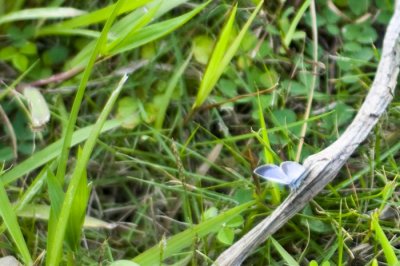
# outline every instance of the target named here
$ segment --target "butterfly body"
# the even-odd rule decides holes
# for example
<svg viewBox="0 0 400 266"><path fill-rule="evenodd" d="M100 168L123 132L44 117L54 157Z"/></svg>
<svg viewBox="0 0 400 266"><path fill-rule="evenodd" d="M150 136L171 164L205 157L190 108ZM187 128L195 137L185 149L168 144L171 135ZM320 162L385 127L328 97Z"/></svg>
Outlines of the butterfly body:
<svg viewBox="0 0 400 266"><path fill-rule="evenodd" d="M296 162L288 161L284 161L286 162L282 162L280 166L269 164L263 165L256 168L253 172L264 179L274 182L289 186L293 190L297 189L301 183L305 176L306 168L300 164Z"/></svg>

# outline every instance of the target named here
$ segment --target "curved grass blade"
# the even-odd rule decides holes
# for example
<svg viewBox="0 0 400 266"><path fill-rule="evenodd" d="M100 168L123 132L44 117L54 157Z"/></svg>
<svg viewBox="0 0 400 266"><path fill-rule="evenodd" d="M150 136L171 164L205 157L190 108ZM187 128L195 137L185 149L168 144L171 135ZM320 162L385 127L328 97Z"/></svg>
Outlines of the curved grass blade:
<svg viewBox="0 0 400 266"><path fill-rule="evenodd" d="M375 233L375 237L378 242L379 242L381 246L388 265L399 265L399 261L394 250L394 248L386 236L382 228L379 223L379 217L378 212L373 212L371 219L372 217L371 225L372 229Z"/></svg>
<svg viewBox="0 0 400 266"><path fill-rule="evenodd" d="M60 216L58 217L56 226L57 230L52 238L49 238L47 247L48 251L48 257L46 261L46 265L59 265L62 251L63 242L67 228L68 223L72 209L72 205L75 200L79 186L86 170L86 167L103 125L114 104L122 89L123 85L127 79L126 74L121 80L118 85L109 98L96 123L91 132L90 136L83 147L82 154L77 162L76 166L73 172L62 206Z"/></svg>
<svg viewBox="0 0 400 266"><path fill-rule="evenodd" d="M40 167L59 156L61 151L62 143L63 140L58 140L45 148L33 154L27 159L21 163L17 165L7 172L0 176L0 179L4 185L12 182L34 170ZM80 143L85 140L89 137L94 125L91 125L84 128L78 130L73 133L70 148ZM105 124L101 131L103 133L116 128L121 125L121 121L115 120L108 120Z"/></svg>
<svg viewBox="0 0 400 266"><path fill-rule="evenodd" d="M1 201L0 210L0 215L5 225L15 244L23 259L25 265L32 265L32 259L30 254L26 243L22 234L20 226L19 226L16 214L10 202L5 189L3 182L0 181L0 203Z"/></svg>
<svg viewBox="0 0 400 266"><path fill-rule="evenodd" d="M173 93L187 66L190 61L191 57L191 54L185 61L177 70L173 75L169 81L165 92L162 98L161 105L160 103L158 115L155 122L155 128L160 129L161 129L165 118L166 111L170 102Z"/></svg>
<svg viewBox="0 0 400 266"><path fill-rule="evenodd" d="M270 240L275 248L284 260L285 261L287 265L299 266L298 262L277 242L273 237L270 237Z"/></svg>
<svg viewBox="0 0 400 266"><path fill-rule="evenodd" d="M122 38L124 39L111 49L107 50L107 54L104 56L112 56L123 53L141 46L156 40L172 32L186 23L208 5L211 1L207 1L206 3L199 6L193 10L187 13L177 17L152 24L137 30L132 35L127 38L123 37L130 32L121 31L121 25L125 25L125 21L118 21L112 28L112 32L117 34L118 38ZM87 60L93 48L94 43L90 43L82 49L80 53L73 58L68 64L69 68L87 64ZM159 13L161 8L156 11Z"/></svg>
<svg viewBox="0 0 400 266"><path fill-rule="evenodd" d="M170 33L186 23L203 9L210 3L210 0L205 3L197 7L191 11L187 13L177 17L157 23L150 25L139 30L134 34L120 43L111 50L109 51L111 55L115 55L133 49L162 37Z"/></svg>
<svg viewBox="0 0 400 266"><path fill-rule="evenodd" d="M211 56L204 75L203 79L202 79L198 93L192 109L193 110L201 106L207 98L211 92L220 77L226 68L237 51L244 36L246 32L255 18L263 3L263 1L260 1L256 8L248 19L236 38L229 44L229 48L227 49L228 44L231 33L233 27L234 19L236 13L237 5L234 6L228 19L215 46L214 50Z"/></svg>
<svg viewBox="0 0 400 266"><path fill-rule="evenodd" d="M68 159L69 149L71 143L73 131L74 130L80 107L87 85L89 78L98 55L105 45L106 41L107 35L118 13L118 11L121 7L124 1L123 0L119 0L116 5L109 17L97 42L90 56L87 64L83 73L73 104L64 138L62 149L56 174L57 179L62 180L64 179Z"/></svg>
<svg viewBox="0 0 400 266"><path fill-rule="evenodd" d="M283 42L286 47L288 47L290 44L293 38L295 31L300 20L303 17L304 13L307 9L311 3L311 0L306 0L300 8L292 22L286 35Z"/></svg>
<svg viewBox="0 0 400 266"><path fill-rule="evenodd" d="M3 16L0 19L0 25L6 23L16 21L26 20L43 19L58 19L62 18L78 16L83 14L86 12L84 11L73 8L65 7L49 7L45 8L40 8L26 9L19 11L13 12Z"/></svg>
<svg viewBox="0 0 400 266"><path fill-rule="evenodd" d="M98 10L91 12L87 14L84 14L78 17L65 21L46 27L44 27L38 31L38 35L57 34L59 30L63 30L68 29L70 30L75 28L88 26L102 21L106 21L109 17L114 8L115 8L116 4L113 4ZM125 13L138 8L146 4L152 0L136 0L134 1L125 1L122 5L117 14L118 15Z"/></svg>
<svg viewBox="0 0 400 266"><path fill-rule="evenodd" d="M246 211L256 203L253 201L248 202L233 208L215 217L205 221L173 236L160 245L156 245L137 256L131 260L141 265L162 265L160 258L166 259L181 251L186 248L188 248L193 245L194 239L203 237L218 230L222 225L244 211Z"/></svg>

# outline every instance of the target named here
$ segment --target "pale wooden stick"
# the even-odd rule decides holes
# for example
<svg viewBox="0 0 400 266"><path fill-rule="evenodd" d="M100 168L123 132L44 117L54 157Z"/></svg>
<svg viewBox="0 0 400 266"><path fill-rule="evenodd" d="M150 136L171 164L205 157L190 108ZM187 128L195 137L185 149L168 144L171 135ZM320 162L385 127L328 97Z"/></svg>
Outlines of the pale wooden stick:
<svg viewBox="0 0 400 266"><path fill-rule="evenodd" d="M237 242L221 254L217 259L214 264L220 266L233 266L240 265L245 259L256 247L262 243L272 234L280 228L292 217L299 211L330 182L332 181L342 166L362 141L364 141L392 99L397 82L399 72L400 60L400 1L397 0L394 13L388 26L384 40L381 58L372 87L359 111L353 121L339 139L322 151L311 156L306 159L304 165L310 172L298 190L291 193L285 201L268 217L262 221L245 235Z"/></svg>

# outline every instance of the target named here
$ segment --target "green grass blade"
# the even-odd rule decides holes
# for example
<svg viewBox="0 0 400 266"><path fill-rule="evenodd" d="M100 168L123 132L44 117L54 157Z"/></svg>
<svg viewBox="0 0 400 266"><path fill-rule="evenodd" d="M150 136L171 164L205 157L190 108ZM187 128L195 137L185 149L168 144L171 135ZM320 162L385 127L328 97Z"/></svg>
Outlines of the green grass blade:
<svg viewBox="0 0 400 266"><path fill-rule="evenodd" d="M338 266L344 265L343 264L343 260L344 242L344 238L342 228L342 201L341 199L340 203L339 220L337 236L338 248Z"/></svg>
<svg viewBox="0 0 400 266"><path fill-rule="evenodd" d="M155 18L156 13L160 6L161 2L157 2L159 3L153 7L148 11L143 11L143 13L138 20L134 22L134 24L130 26L129 31L125 34L122 35L117 38L111 43L108 45L104 52L104 54L108 54L112 49L127 39L133 39L138 30L139 30L149 23L151 22L151 20Z"/></svg>
<svg viewBox="0 0 400 266"><path fill-rule="evenodd" d="M45 19L58 19L62 18L78 16L84 14L85 12L74 8L62 7L61 8L57 7L48 7L46 8L40 8L26 9L19 11L13 12L1 17L0 20L0 25L6 23L16 21L26 20Z"/></svg>
<svg viewBox="0 0 400 266"><path fill-rule="evenodd" d="M115 8L116 4L113 4L98 10L91 12L87 14L84 14L78 17L65 21L46 27L44 27L38 31L38 35L55 34L60 30L65 29L71 29L75 28L88 26L102 21L106 21L109 17L114 8ZM118 15L131 11L145 5L152 0L136 0L134 1L125 1L117 12L117 16Z"/></svg>
<svg viewBox="0 0 400 266"><path fill-rule="evenodd" d="M77 28L79 29L61 28L57 28L50 32L50 31L45 33L57 35L71 35L82 36L96 39L99 38L101 33L97 31L93 30L83 29Z"/></svg>
<svg viewBox="0 0 400 266"><path fill-rule="evenodd" d="M51 170L48 170L47 174L47 178L48 192L51 204L52 212L53 210L56 217L60 215L62 203L64 200L64 193L62 185L52 172Z"/></svg>
<svg viewBox="0 0 400 266"><path fill-rule="evenodd" d="M246 32L255 18L263 3L263 1L260 1L256 8L248 19L236 38L230 44L228 49L226 51L227 44L229 41L230 33L233 26L234 18L236 11L236 4L233 8L229 18L221 33L221 35L216 45L212 54L208 65L203 78L201 82L199 90L194 104L192 108L193 110L201 106L207 98L220 77L226 68L237 51L244 36Z"/></svg>
<svg viewBox="0 0 400 266"><path fill-rule="evenodd" d="M379 242L381 246L388 265L399 265L399 262L393 247L388 239L385 234L379 223L379 217L378 212L374 212L372 215L371 219L371 225L372 229L375 233L375 237L378 242Z"/></svg>
<svg viewBox="0 0 400 266"><path fill-rule="evenodd" d="M168 34L187 22L204 8L210 1L185 14L171 19L152 24L146 27L139 29L134 35L129 38L124 39L124 41L115 46L112 50L108 50L108 56L111 56L131 50L143 45L151 42ZM128 34L131 26L139 19L141 13L136 10L119 21L114 24L110 31L115 36L120 36L120 38ZM86 65L87 61L94 46L93 42L84 47L67 65L67 68ZM156 13L155 17L157 18L171 9L187 1L187 0L173 0L169 1L163 1Z"/></svg>
<svg viewBox="0 0 400 266"><path fill-rule="evenodd" d="M305 12L311 3L311 0L306 0L300 8L292 22L286 35L283 42L286 47L288 47L290 44L293 38L295 31L300 20L303 16Z"/></svg>
<svg viewBox="0 0 400 266"><path fill-rule="evenodd" d="M261 134L264 145L263 146L264 155L265 159L265 163L270 164L274 163L274 155L276 156L273 152L270 143L267 129L264 116L263 114L263 110L259 95L257 95L258 105L259 118L261 131ZM280 186L276 184L272 184L271 197L272 195L271 202L274 204L279 204L281 201L281 195L279 187Z"/></svg>
<svg viewBox="0 0 400 266"><path fill-rule="evenodd" d="M174 90L188 65L190 61L191 57L191 55L190 55L174 74L168 83L165 93L162 97L161 103L159 107L158 115L155 122L155 128L160 129L161 129L165 118L166 112L167 109Z"/></svg>
<svg viewBox="0 0 400 266"><path fill-rule="evenodd" d="M62 246L71 212L72 206L76 197L78 188L85 171L86 171L86 166L101 130L118 96L122 89L123 85L127 79L125 75L121 80L116 88L111 95L102 111L90 135L83 148L82 155L78 161L74 170L63 203L60 216L58 218L57 227L56 225L57 230L53 238L48 240L48 257L46 261L46 265L59 265L59 260L62 250Z"/></svg>
<svg viewBox="0 0 400 266"><path fill-rule="evenodd" d="M273 245L277 251L281 256L283 258L287 265L295 266L299 266L298 262L277 242L273 237L270 237L270 240Z"/></svg>
<svg viewBox="0 0 400 266"><path fill-rule="evenodd" d="M33 63L33 64L29 66L30 67L19 76L5 89L0 92L0 101L2 101L5 96L9 94L12 90L14 90L17 85L21 83L21 82L27 75L29 73L34 69L39 62L39 60L38 60Z"/></svg>
<svg viewBox="0 0 400 266"><path fill-rule="evenodd" d="M222 30L213 50L206 68L205 73L201 82L195 102L192 108L193 109L197 108L203 103L210 93L218 78L217 75L218 69L222 67L220 64L225 53L227 49L228 44L230 40L233 27L234 23L235 16L237 11L237 4L235 4L230 11L229 17L224 25Z"/></svg>
<svg viewBox="0 0 400 266"><path fill-rule="evenodd" d="M5 184L10 183L22 177L32 171L40 167L59 156L62 146L62 140L58 140L45 148L33 154L27 159L21 163L17 165L7 172L0 176L1 181ZM94 125L91 125L84 128L78 130L74 132L70 146L72 147L84 141L89 137ZM108 120L102 129L101 133L103 133L116 128L121 125L121 121L115 120Z"/></svg>
<svg viewBox="0 0 400 266"><path fill-rule="evenodd" d="M89 78L95 62L99 53L103 48L106 42L107 35L116 16L124 1L123 0L119 0L116 5L109 17L97 42L91 54L82 76L73 104L68 122L67 128L65 133L64 140L61 153L57 170L56 177L60 180L64 179L68 159L69 149L72 138L73 131L75 127L76 122L80 107L87 85Z"/></svg>
<svg viewBox="0 0 400 266"><path fill-rule="evenodd" d="M382 201L380 205L379 210L380 212L384 210L384 209L387 205L389 200L393 195L394 192L396 191L397 183L398 176L396 176L394 180L387 182L385 186L382 191Z"/></svg>
<svg viewBox="0 0 400 266"><path fill-rule="evenodd" d="M47 180L48 192L51 205L51 210L50 210L48 226L47 235L47 239L51 239L55 236L57 229L58 217L60 216L62 204L65 197L62 185L60 180L58 180L51 170L47 170ZM49 243L47 241L47 246ZM46 248L49 249L49 246Z"/></svg>
<svg viewBox="0 0 400 266"><path fill-rule="evenodd" d="M43 167L39 173L33 180L29 186L24 192L22 196L20 197L18 201L14 206L17 213L33 200L32 199L40 192L40 191L44 185L45 181L47 177L47 173L52 167L52 165L49 166L45 165L47 166Z"/></svg>
<svg viewBox="0 0 400 266"><path fill-rule="evenodd" d="M215 217L205 221L186 230L173 236L160 245L156 245L137 256L132 260L140 265L161 265L160 258L166 259L179 252L186 248L188 248L192 245L195 238L203 237L211 233L215 233L222 225L239 214L248 209L256 203L252 201L233 208Z"/></svg>
<svg viewBox="0 0 400 266"><path fill-rule="evenodd" d="M21 255L25 265L32 265L32 259L30 254L26 243L21 231L17 218L16 214L10 202L5 189L3 182L0 181L0 215L17 248Z"/></svg>
<svg viewBox="0 0 400 266"><path fill-rule="evenodd" d="M87 204L88 202L90 190L87 181L87 173L85 168L82 175L83 176L79 178L80 180L77 187L77 192L72 202L71 206L71 210L69 220L66 231L66 241L70 249L75 252L78 251L80 240L81 232L85 217ZM80 160L81 156L80 154L77 159Z"/></svg>
<svg viewBox="0 0 400 266"><path fill-rule="evenodd" d="M221 62L221 67L217 69L218 71L217 76L218 74L218 79L222 74L223 72L230 62L233 57L236 53L247 31L261 8L263 4L263 0L261 0L258 4L256 8L252 13L239 33L232 43L229 45L229 49L226 52Z"/></svg>
<svg viewBox="0 0 400 266"><path fill-rule="evenodd" d="M147 26L138 31L131 38L127 38L118 45L114 47L114 49L110 50L110 55L114 55L128 51L155 40L164 36L170 33L186 23L208 5L211 1L207 1L207 2L201 5L189 12L180 16L167 20Z"/></svg>
<svg viewBox="0 0 400 266"><path fill-rule="evenodd" d="M270 151L272 150L271 147L268 135L268 133L263 112L263 110L259 95L257 95L258 105L259 120L260 124L262 138L264 142L267 146L264 146L264 151L265 163L270 164L274 163L274 157L272 153Z"/></svg>

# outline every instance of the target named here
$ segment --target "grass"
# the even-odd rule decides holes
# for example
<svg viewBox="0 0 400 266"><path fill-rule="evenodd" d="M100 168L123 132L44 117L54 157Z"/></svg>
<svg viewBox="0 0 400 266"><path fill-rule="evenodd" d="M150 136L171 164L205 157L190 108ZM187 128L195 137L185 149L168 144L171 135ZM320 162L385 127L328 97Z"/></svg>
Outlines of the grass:
<svg viewBox="0 0 400 266"><path fill-rule="evenodd" d="M0 10L0 31L3 41L0 46L1 75L4 79L0 91L1 124L0 131L0 176L1 256L12 255L25 265L196 265L211 264L221 252L272 212L288 193L287 188L259 180L251 172L259 164L293 160L300 161L332 143L351 121L368 91L378 63L383 31L393 10L392 4L361 1L336 2L336 10L322 1L305 1L301 4L254 1L223 2L217 1L121 1L78 3L74 7L43 1L40 6L23 1L8 3ZM246 261L245 265L395 265L399 263L398 196L399 176L398 95L367 141L363 143L332 183L303 210L257 249ZM30 107L21 93L24 86L53 75L55 80L34 85L44 97L51 113L51 118L44 128L32 130L29 124Z"/></svg>

